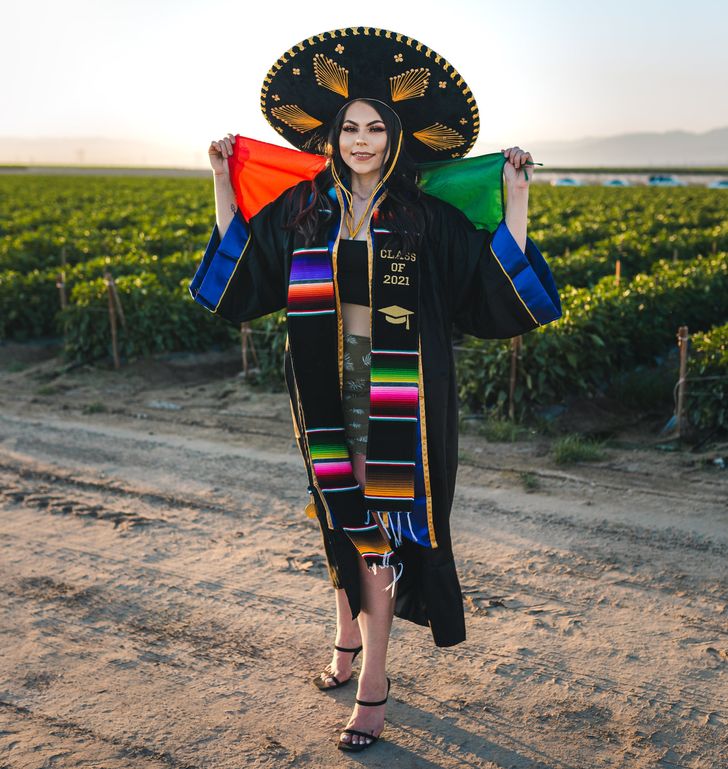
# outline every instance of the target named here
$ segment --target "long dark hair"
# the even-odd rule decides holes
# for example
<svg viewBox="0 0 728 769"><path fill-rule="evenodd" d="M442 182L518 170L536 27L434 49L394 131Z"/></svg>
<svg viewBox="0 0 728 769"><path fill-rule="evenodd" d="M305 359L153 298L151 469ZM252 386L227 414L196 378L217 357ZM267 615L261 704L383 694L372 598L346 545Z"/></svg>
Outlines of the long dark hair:
<svg viewBox="0 0 728 769"><path fill-rule="evenodd" d="M381 101L363 98L354 100L364 102L376 110L385 125L387 140L384 156L389 150L389 157L381 170L381 179L394 164L393 169L385 182L387 195L379 208L379 223L402 238L402 244L405 250L417 250L425 228L425 201L417 184L419 176L416 166L407 153L403 142L397 156L396 151L402 130L399 116ZM327 166L309 183L302 183L293 188L290 203L291 216L287 228L303 235L307 247L315 241L322 227L330 223L332 202L326 194L334 183L333 166L339 178L351 186L351 172L341 156L339 149L339 138L350 101L338 113L331 126L323 149L328 158Z"/></svg>

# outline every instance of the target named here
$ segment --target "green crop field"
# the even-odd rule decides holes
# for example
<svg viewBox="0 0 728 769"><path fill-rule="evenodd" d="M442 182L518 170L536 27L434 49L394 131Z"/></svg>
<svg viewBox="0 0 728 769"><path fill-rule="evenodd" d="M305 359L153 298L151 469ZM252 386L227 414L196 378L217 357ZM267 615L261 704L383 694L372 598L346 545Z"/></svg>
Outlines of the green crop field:
<svg viewBox="0 0 728 769"><path fill-rule="evenodd" d="M728 302L728 192L703 188L560 188L534 184L531 194L529 234L550 262L562 299L563 319L523 336L515 393L515 414L522 417L576 395L596 395L637 370L673 360L677 327L685 324L696 336L690 359L690 376L705 382L688 401L689 417L699 426L728 425L728 358L726 354ZM237 343L239 331L193 302L187 289L211 232L214 216L212 181L207 178L106 176L8 175L0 176L0 339L26 340L38 337L62 337L69 360L92 360L109 357L111 341L105 272L114 276L126 323L118 329L120 354L127 358L157 352L205 349ZM509 389L511 342L466 338L456 341L462 403L472 410L505 410ZM279 383L285 324L283 313L252 322L264 376ZM58 281L62 270L68 305L62 309ZM622 275L618 286L614 277L618 259Z"/></svg>

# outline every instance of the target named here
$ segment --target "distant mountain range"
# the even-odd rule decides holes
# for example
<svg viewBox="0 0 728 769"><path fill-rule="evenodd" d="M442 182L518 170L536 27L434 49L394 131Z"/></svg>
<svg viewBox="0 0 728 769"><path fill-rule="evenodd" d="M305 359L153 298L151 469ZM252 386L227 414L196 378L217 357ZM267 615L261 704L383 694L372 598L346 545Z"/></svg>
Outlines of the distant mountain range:
<svg viewBox="0 0 728 769"><path fill-rule="evenodd" d="M548 166L588 167L599 166L661 167L694 166L728 166L728 126L701 133L682 131L626 134L608 137L588 137L580 140L532 142L527 148L534 157ZM149 142L98 137L76 138L34 138L0 137L0 164L127 166L183 168L207 168L206 151L183 147L172 147Z"/></svg>
<svg viewBox="0 0 728 769"><path fill-rule="evenodd" d="M672 131L661 133L634 133L601 138L590 137L579 140L535 142L528 148L534 157L551 166L624 166L633 167L656 166L728 166L728 126L701 133L695 133L683 131Z"/></svg>
<svg viewBox="0 0 728 769"><path fill-rule="evenodd" d="M207 157L207 145L197 151L193 148L165 145L145 141L98 137L59 138L34 138L0 137L0 164L63 165L199 168L209 167Z"/></svg>

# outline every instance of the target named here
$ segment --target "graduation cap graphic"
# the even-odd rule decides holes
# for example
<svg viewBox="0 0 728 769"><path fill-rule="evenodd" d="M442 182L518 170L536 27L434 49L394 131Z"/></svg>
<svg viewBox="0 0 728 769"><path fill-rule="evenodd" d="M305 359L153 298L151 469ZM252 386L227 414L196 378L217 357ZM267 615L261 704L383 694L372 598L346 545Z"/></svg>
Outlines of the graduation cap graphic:
<svg viewBox="0 0 728 769"><path fill-rule="evenodd" d="M414 312L396 305L393 305L388 307L379 309L379 311L385 314L386 319L389 323L396 324L406 323L406 330L410 330L410 316L414 314Z"/></svg>

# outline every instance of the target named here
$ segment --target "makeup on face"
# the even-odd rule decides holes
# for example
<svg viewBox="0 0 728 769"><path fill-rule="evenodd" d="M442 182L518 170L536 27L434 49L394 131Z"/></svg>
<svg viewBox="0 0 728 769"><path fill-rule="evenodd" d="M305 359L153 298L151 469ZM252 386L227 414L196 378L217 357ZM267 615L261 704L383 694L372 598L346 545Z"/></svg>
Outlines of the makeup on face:
<svg viewBox="0 0 728 769"><path fill-rule="evenodd" d="M361 174L368 174L379 170L385 161L384 154L387 148L388 138L385 124L375 110L367 104L362 102L355 102L348 108L342 127L339 139L339 148L343 161L355 172Z"/></svg>

